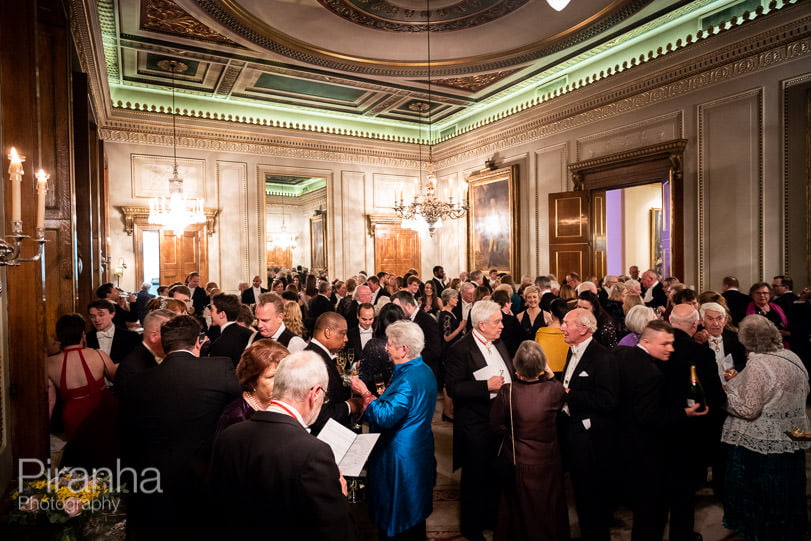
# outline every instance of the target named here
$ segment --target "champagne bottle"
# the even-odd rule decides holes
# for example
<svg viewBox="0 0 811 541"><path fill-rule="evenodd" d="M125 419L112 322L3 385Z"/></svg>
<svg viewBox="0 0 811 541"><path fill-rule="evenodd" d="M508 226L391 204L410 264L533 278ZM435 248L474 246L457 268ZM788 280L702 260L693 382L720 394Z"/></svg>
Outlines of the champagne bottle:
<svg viewBox="0 0 811 541"><path fill-rule="evenodd" d="M690 382L687 394L687 406L692 407L697 404L701 404L697 411L704 411L706 407L706 400L703 388L697 376L695 364L690 364Z"/></svg>

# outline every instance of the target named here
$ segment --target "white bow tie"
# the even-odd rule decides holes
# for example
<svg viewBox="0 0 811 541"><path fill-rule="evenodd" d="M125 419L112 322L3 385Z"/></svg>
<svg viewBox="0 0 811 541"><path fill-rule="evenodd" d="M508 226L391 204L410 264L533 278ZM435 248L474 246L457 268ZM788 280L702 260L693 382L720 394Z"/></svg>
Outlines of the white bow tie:
<svg viewBox="0 0 811 541"><path fill-rule="evenodd" d="M108 338L112 339L114 336L115 330L114 326L109 329L104 331L97 331L97 338Z"/></svg>
<svg viewBox="0 0 811 541"><path fill-rule="evenodd" d="M362 328L360 328L359 331L361 335L370 334L374 333L373 332L373 329L371 328L365 330Z"/></svg>

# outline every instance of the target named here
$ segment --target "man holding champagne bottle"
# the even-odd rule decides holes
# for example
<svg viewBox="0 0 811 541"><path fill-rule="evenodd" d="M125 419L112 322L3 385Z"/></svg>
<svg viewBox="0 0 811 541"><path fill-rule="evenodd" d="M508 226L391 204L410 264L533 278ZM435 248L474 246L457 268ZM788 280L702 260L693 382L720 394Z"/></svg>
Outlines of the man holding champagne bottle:
<svg viewBox="0 0 811 541"><path fill-rule="evenodd" d="M669 509L671 516L671 525L677 524L677 530L670 529L670 540L700 540L701 536L692 531L693 515L691 485L685 481L681 487L671 482L686 471L694 471L692 466L695 441L691 434L693 420L706 415L713 409L712 405L699 412L700 405L686 406L690 367L674 357L674 330L668 323L660 320L653 320L647 324L636 347L619 347L615 350L619 377L619 440L625 465L624 475L632 501L633 518L632 541L657 541L662 539Z"/></svg>

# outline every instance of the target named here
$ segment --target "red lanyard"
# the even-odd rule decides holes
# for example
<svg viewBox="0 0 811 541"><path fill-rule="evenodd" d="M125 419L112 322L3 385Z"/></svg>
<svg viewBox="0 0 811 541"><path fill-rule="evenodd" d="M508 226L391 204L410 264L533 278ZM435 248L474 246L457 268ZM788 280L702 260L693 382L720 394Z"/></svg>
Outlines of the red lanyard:
<svg viewBox="0 0 811 541"><path fill-rule="evenodd" d="M293 418L298 419L298 417L287 407L284 404L277 401L271 401L270 405L273 405L277 406L282 409Z"/></svg>

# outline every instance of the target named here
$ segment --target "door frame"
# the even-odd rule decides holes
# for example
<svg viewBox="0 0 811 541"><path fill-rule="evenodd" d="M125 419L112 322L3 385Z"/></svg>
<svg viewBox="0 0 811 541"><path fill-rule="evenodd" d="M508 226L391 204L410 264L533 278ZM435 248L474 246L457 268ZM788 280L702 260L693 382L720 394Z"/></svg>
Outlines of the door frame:
<svg viewBox="0 0 811 541"><path fill-rule="evenodd" d="M684 212L683 155L688 141L684 139L673 140L574 163L567 165L576 191L614 190L669 180L671 192L671 204L669 213L671 237L671 275L684 278L684 227L683 222ZM588 274L593 274L591 268Z"/></svg>
<svg viewBox="0 0 811 541"><path fill-rule="evenodd" d="M128 235L133 237L133 245L135 265L136 286L140 286L143 274L143 231L148 230L162 231L164 226L149 223L149 208L137 206L123 206L119 208L123 215L125 224L124 230ZM206 217L206 222L193 226L202 233L199 237L200 245L200 269L198 269L202 276L208 277L208 250L207 244L208 240L216 231L216 221L219 211L215 209L203 209Z"/></svg>

